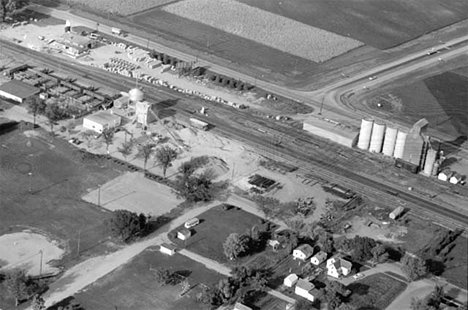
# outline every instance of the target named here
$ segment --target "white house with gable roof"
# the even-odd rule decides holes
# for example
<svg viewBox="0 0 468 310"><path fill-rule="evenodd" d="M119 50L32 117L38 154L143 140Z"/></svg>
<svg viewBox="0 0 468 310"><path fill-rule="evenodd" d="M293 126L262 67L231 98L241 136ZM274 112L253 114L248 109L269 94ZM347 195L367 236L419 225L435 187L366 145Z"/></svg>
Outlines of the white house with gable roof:
<svg viewBox="0 0 468 310"><path fill-rule="evenodd" d="M352 267L352 263L344 259L339 255L337 255L327 260L327 274L332 277L336 278L340 278L342 276L347 276L351 271Z"/></svg>

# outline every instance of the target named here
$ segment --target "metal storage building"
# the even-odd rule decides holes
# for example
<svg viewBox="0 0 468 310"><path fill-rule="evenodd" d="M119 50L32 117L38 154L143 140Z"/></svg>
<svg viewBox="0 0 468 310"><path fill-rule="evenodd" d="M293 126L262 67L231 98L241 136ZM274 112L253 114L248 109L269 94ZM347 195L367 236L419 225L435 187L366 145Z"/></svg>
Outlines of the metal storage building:
<svg viewBox="0 0 468 310"><path fill-rule="evenodd" d="M314 135L324 138L328 139L334 142L351 148L356 145L359 135L359 131L357 127L345 125L334 121L312 117L311 117L303 121L303 129Z"/></svg>
<svg viewBox="0 0 468 310"><path fill-rule="evenodd" d="M119 126L121 123L121 117L110 113L106 111L99 111L95 113L87 116L83 120L83 128L89 129L100 133L106 128L111 128Z"/></svg>
<svg viewBox="0 0 468 310"><path fill-rule="evenodd" d="M19 103L21 103L28 98L40 93L40 89L38 88L18 80L13 80L0 85L0 96L10 99Z"/></svg>

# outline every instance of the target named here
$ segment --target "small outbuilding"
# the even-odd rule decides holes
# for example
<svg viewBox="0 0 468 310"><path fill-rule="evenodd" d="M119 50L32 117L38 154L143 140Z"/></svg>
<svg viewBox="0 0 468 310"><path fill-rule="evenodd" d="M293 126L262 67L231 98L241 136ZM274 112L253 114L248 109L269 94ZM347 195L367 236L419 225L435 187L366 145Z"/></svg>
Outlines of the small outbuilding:
<svg viewBox="0 0 468 310"><path fill-rule="evenodd" d="M449 182L452 184L457 184L461 182L464 178L465 177L460 174L456 172L450 177Z"/></svg>
<svg viewBox="0 0 468 310"><path fill-rule="evenodd" d="M191 231L188 229L184 229L186 228L179 230L177 233L177 238L181 240L187 240L191 235Z"/></svg>
<svg viewBox="0 0 468 310"><path fill-rule="evenodd" d="M106 111L99 111L95 113L87 116L83 120L83 128L92 130L101 134L103 130L107 128L114 128L121 125L121 117L117 115L110 113Z"/></svg>
<svg viewBox="0 0 468 310"><path fill-rule="evenodd" d="M439 180L444 181L449 181L450 179L454 174L455 173L448 169L446 169L439 173L438 178Z"/></svg>
<svg viewBox="0 0 468 310"><path fill-rule="evenodd" d="M23 103L27 99L40 93L40 89L38 88L18 80L12 80L5 83L0 86L0 96L10 99L19 103Z"/></svg>
<svg viewBox="0 0 468 310"><path fill-rule="evenodd" d="M400 206L395 209L389 214L389 218L394 220L398 218L404 211L404 207Z"/></svg>
<svg viewBox="0 0 468 310"><path fill-rule="evenodd" d="M312 264L317 266L324 262L327 258L327 253L322 251L319 252L311 258L311 262Z"/></svg>
<svg viewBox="0 0 468 310"><path fill-rule="evenodd" d="M160 252L171 256L175 254L177 249L174 245L169 244L165 243L164 243L160 245Z"/></svg>
<svg viewBox="0 0 468 310"><path fill-rule="evenodd" d="M299 278L298 277L296 274L290 274L284 279L283 284L288 287L293 287L297 282Z"/></svg>
<svg viewBox="0 0 468 310"><path fill-rule="evenodd" d="M299 259L304 261L306 260L312 256L314 251L313 249L310 245L306 244L302 244L295 249L293 251L293 258L294 260Z"/></svg>

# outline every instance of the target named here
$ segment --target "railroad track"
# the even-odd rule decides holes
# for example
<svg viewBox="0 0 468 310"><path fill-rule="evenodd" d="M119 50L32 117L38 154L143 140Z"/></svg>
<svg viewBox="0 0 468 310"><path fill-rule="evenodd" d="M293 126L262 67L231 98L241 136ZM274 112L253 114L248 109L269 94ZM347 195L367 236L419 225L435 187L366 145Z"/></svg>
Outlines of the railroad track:
<svg viewBox="0 0 468 310"><path fill-rule="evenodd" d="M446 208L442 208L435 204L419 197L401 190L392 185L349 170L342 166L350 163L347 155L337 155L333 157L337 164L332 164L323 159L324 155L310 154L311 150L303 147L307 145L313 149L319 149L324 147L322 142L305 139L303 134L299 135L297 130L290 127L273 126L258 118L217 106L216 109L225 111L233 117L221 119L213 117L206 120L215 126L214 131L244 143L262 152L267 157L277 161L284 162L298 166L301 173L315 175L323 179L346 186L360 194L376 198L390 206L405 205L414 214L432 221L434 220L450 229L461 228L464 232L464 236L468 237L465 227L468 220L467 216ZM9 42L4 41L3 47L22 54L27 54L37 62L47 66L52 69L66 70L74 74L96 82L98 84L117 90L128 90L133 84L133 79L106 72L96 68L72 64L52 56L39 53ZM207 105L207 101L197 98L191 98L166 88L151 86L147 90L146 95L150 101L158 102L169 100L177 100L183 107L174 106L170 108L176 110L182 116L188 118L193 115L188 112L195 102L197 106ZM293 149L273 145L273 139L265 139L265 134L273 137L277 136L296 145ZM388 193L389 191L396 192L398 197ZM251 126L252 130L247 132L246 128ZM333 149L341 149L337 147Z"/></svg>

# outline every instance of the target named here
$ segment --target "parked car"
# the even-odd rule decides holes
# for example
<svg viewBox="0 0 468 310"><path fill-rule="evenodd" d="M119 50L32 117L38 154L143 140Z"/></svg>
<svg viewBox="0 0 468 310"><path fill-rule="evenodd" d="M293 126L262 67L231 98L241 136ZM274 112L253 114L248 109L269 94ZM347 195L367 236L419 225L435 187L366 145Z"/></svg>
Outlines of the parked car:
<svg viewBox="0 0 468 310"><path fill-rule="evenodd" d="M356 274L352 277L356 280L364 277L364 274L362 273L358 273Z"/></svg>

